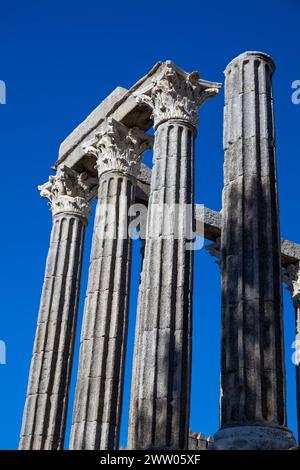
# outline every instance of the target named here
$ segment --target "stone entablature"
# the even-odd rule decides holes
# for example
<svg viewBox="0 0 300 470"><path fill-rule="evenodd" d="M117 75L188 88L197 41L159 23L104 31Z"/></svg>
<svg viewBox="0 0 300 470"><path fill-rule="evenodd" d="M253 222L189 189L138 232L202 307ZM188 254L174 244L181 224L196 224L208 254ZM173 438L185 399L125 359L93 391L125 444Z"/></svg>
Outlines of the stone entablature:
<svg viewBox="0 0 300 470"><path fill-rule="evenodd" d="M284 359L281 353L281 265L294 301L298 328L299 323L298 278L299 245L279 239L279 218L276 197L268 201L268 194L276 194L275 161L273 126L273 101L271 83L273 63L268 55L252 52L238 57L226 69L225 127L224 138L225 162L225 195L232 190L238 197L223 197L223 210L219 213L193 204L194 145L199 109L206 99L218 94L221 84L202 80L197 72L186 73L170 61L157 63L152 70L129 90L119 87L62 143L56 165L57 174L41 187L41 196L49 199L53 215L53 226L23 424L21 448L63 449L70 375L74 345L85 226L90 210L90 200L98 193L97 208L112 203L116 209L117 218L112 222L117 233L130 224L126 208L138 200L149 205L147 228L161 223L154 212L156 200L189 203L195 208L195 225L204 224L204 237L214 242L207 249L220 263L220 237L222 257L221 270L223 282L222 387L221 401L222 428L215 436L214 448L218 449L263 448L278 449L287 448L295 443L292 434L285 430ZM171 232L169 239L151 239L147 235L140 287L131 405L128 449L187 449L190 445L205 449L209 444L205 437L188 434L190 388L193 280L193 254L186 250L184 235L177 241ZM109 221L99 221L96 216L92 247L71 438L71 449L118 449L126 350L132 242L128 239L107 240L101 235ZM142 153L151 146L152 138L144 133L152 127L156 130L152 171L140 162ZM297 369L298 422L300 420L300 375ZM263 328L252 319L259 314L268 326ZM264 230L259 222L257 206L264 215ZM259 348L254 355L252 336ZM258 352L263 361L252 363ZM47 424L47 412L51 413L51 423ZM256 257L251 250L251 242L256 248ZM43 391L33 398L33 390ZM238 288L237 277L244 288ZM251 288L257 296L253 299Z"/></svg>

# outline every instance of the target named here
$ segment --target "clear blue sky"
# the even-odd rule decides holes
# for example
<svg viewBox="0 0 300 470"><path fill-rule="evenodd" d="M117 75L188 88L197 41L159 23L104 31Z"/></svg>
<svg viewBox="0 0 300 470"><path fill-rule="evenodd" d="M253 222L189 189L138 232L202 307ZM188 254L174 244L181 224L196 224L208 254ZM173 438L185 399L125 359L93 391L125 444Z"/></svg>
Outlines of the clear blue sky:
<svg viewBox="0 0 300 470"><path fill-rule="evenodd" d="M60 142L118 85L129 87L152 67L156 61L170 59L187 71L199 70L203 79L223 82L223 71L230 60L245 50L262 50L273 56L277 66L274 82L275 105L277 128L277 147L282 236L300 243L299 190L300 166L300 105L296 106L291 103L291 83L300 78L299 35L300 6L298 0L253 0L248 2L216 0L212 2L167 0L102 2L93 0L77 1L29 1L1 0L0 7L0 77L7 84L7 105L0 105L0 153L3 166L1 188L1 294L0 339L7 343L7 365L0 365L0 449L13 449L17 447L28 374L51 225L51 217L45 200L40 199L36 186L45 182L56 159ZM191 428L207 435L216 431L218 426L220 301L218 267L204 249L196 253L195 274L194 328ZM222 173L222 126L223 92L218 98L205 104L202 110L196 150L196 200L214 209L221 209ZM284 293L289 425L295 432L296 420L294 368L291 362L294 319L289 295ZM93 224L91 220L88 229L79 320L79 329L81 323L91 236ZM130 375L127 367L121 443L125 443ZM136 289L133 290L127 366L131 361ZM138 247L134 246L134 286L138 279ZM76 373L75 366L72 383L72 398Z"/></svg>

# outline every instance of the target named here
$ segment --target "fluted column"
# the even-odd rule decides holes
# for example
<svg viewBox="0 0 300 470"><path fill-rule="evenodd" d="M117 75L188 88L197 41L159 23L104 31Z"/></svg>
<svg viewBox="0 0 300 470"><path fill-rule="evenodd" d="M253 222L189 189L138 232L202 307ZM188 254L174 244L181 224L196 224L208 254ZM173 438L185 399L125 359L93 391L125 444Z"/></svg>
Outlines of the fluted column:
<svg viewBox="0 0 300 470"><path fill-rule="evenodd" d="M224 142L225 156L221 248L222 268L222 335L221 358L221 429L215 436L215 449L287 449L295 443L292 435L286 428L286 403L282 305L280 245L274 131L272 84L274 64L271 58L265 54L257 52L247 52L233 60L226 69L224 125Z"/></svg>
<svg viewBox="0 0 300 470"><path fill-rule="evenodd" d="M218 91L219 85L199 80L198 73L187 74L178 68L171 62L167 62L161 76L153 85L150 96L138 98L150 105L153 111L155 134L155 140L147 225L145 253L140 295L138 334L136 338L135 354L137 354L135 383L131 390L131 409L135 411L130 421L128 445L132 449L188 449L191 360L193 266L193 253L190 241L192 229L194 196L194 139L197 123L198 109L207 97L214 96Z"/></svg>
<svg viewBox="0 0 300 470"><path fill-rule="evenodd" d="M90 177L85 173L80 174L64 166L56 175L49 178L49 182L40 187L42 197L47 197L50 201L53 217L53 225L38 319L24 412L19 449L41 449L54 450L63 448L65 431L69 388L73 357L79 295L85 229L89 213L89 199L92 187L98 181Z"/></svg>
<svg viewBox="0 0 300 470"><path fill-rule="evenodd" d="M283 270L283 280L286 284L291 294L292 299L294 307L295 315L295 344L294 342L295 351L293 355L293 359L295 364L296 376L296 386L297 408L298 432L298 443L300 443L300 263L295 264L290 264L287 268Z"/></svg>
<svg viewBox="0 0 300 470"><path fill-rule="evenodd" d="M128 235L129 216L128 209L134 202L134 187L141 155L151 144L151 139L138 129L129 129L113 120L108 120L105 132L96 136L96 143L86 151L96 156L99 179L99 191L91 254L89 276L81 340L80 355L70 445L70 449L118 449L122 403L130 285L131 253L131 241Z"/></svg>

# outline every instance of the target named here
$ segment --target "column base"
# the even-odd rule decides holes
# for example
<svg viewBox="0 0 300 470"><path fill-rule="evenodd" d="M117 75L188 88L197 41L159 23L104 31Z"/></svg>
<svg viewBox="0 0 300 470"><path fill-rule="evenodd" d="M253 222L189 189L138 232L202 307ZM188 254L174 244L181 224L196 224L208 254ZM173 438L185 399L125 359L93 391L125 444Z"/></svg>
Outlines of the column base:
<svg viewBox="0 0 300 470"><path fill-rule="evenodd" d="M225 428L218 431L215 435L212 450L286 450L296 446L296 442L291 431L285 428L264 426L238 426L236 427Z"/></svg>

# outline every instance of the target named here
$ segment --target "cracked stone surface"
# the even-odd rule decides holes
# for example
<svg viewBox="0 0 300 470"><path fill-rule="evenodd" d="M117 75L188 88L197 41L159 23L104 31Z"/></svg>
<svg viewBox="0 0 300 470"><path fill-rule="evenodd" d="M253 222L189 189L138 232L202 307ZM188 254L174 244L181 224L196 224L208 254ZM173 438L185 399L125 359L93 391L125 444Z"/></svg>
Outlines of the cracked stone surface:
<svg viewBox="0 0 300 470"><path fill-rule="evenodd" d="M276 438L273 445L278 448L286 441L284 448L294 445L293 436L286 431L286 401L283 335L280 245L275 153L272 87L273 60L265 54L249 52L242 55L229 64L226 70L224 126L224 144L225 154L221 244L222 290L221 397L220 409L221 417L221 432L215 436L215 446L220 449L226 447L225 437L229 432L228 448L244 448L237 437L241 426L261 426L260 432L256 434L256 442L248 440L248 448L263 449L269 439L270 429L276 428Z"/></svg>
<svg viewBox="0 0 300 470"><path fill-rule="evenodd" d="M143 151L152 145L152 139L138 129L129 129L113 120L108 120L105 131L97 136L96 142L85 150L96 155L99 175L99 190L92 245L87 292L81 338L79 365L75 397L70 444L70 449L118 449L121 418L128 321L131 263L131 239L128 235L128 227L130 220L128 209L135 201L135 190L134 179L139 170L139 164Z"/></svg>
<svg viewBox="0 0 300 470"><path fill-rule="evenodd" d="M194 205L193 175L194 167L194 137L198 108L207 97L217 94L218 87L206 82L207 91L202 84L197 73L186 75L169 61L160 80L155 83L151 97L142 97L152 107L156 131L148 213L145 254L141 279L137 325L138 337L135 338L135 369L131 393L128 445L130 449L187 449L190 399L192 311L193 251L187 249L187 243L183 211L176 217L174 212L166 212L168 204ZM163 209L160 217L156 210L157 204ZM174 229L179 226L178 238L174 234ZM164 225L167 215L170 223Z"/></svg>
<svg viewBox="0 0 300 470"><path fill-rule="evenodd" d="M54 218L53 226L39 313L38 321L32 358L19 448L23 450L28 449L43 450L55 450L63 448L65 432L69 389L75 339L79 294L85 226L86 222L79 216L60 214Z"/></svg>

